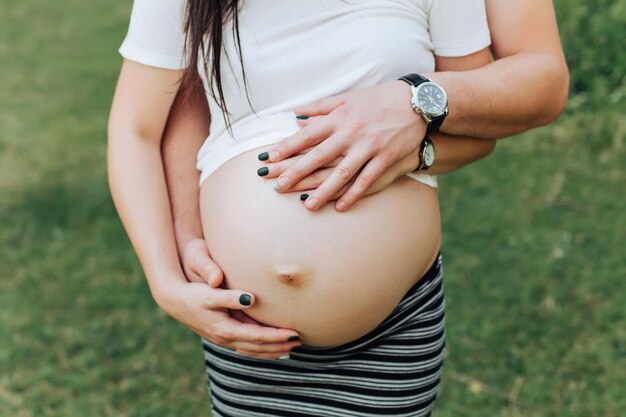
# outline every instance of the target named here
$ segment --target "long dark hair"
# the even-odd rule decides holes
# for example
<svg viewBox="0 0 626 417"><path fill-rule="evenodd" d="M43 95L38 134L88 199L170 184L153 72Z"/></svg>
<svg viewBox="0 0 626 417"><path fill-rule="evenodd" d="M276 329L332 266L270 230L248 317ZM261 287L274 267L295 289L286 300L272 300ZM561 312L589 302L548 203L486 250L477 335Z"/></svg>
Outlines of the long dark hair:
<svg viewBox="0 0 626 417"><path fill-rule="evenodd" d="M239 36L238 14L239 8L239 0L187 0L186 6L184 27L186 35L186 48L185 53L187 66L182 75L181 85L185 98L197 93L196 87L201 84L198 69L198 64L201 60L207 79L210 93L222 110L227 129L232 134L231 126L228 109L224 97L220 70L221 54L223 39L223 26L229 19L233 18L233 35L236 41L238 54L243 76L244 86L248 102L252 108L248 92ZM211 69L208 68L208 55L212 58ZM227 60L231 62L227 52L225 51ZM209 41L207 46L204 40L208 37ZM217 96L213 82L217 85Z"/></svg>

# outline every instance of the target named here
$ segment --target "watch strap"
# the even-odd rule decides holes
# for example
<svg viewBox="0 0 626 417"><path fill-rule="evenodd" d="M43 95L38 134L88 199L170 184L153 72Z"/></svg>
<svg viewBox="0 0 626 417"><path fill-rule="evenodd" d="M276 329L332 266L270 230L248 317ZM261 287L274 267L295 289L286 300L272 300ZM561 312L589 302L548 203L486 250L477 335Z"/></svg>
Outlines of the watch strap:
<svg viewBox="0 0 626 417"><path fill-rule="evenodd" d="M410 73L410 74L405 75L402 77L398 78L398 80L402 80L415 87L425 82L431 81L419 74L414 73Z"/></svg>
<svg viewBox="0 0 626 417"><path fill-rule="evenodd" d="M431 123L427 124L426 136L428 136L434 134L438 132L445 119L446 115L447 117L447 112L437 117L432 117L431 119Z"/></svg>
<svg viewBox="0 0 626 417"><path fill-rule="evenodd" d="M431 166L425 167L424 158L424 152L426 147L429 142L434 148L434 145L428 136L429 135L425 135L421 143L420 142L420 147L418 151L418 156L419 160L418 165L412 172L412 173L416 173L420 171L427 170Z"/></svg>

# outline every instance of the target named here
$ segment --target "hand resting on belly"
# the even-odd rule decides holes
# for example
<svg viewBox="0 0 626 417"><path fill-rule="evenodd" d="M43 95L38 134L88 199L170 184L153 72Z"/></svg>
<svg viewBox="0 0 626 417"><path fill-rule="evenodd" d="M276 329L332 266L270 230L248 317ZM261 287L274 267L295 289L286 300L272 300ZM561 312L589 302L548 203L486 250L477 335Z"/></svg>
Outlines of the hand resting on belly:
<svg viewBox="0 0 626 417"><path fill-rule="evenodd" d="M256 155L270 146L243 153L225 163L204 181L201 188L201 214L204 234L211 256L224 272L226 287L252 292L256 298L255 306L245 311L249 316L266 325L292 329L298 332L303 343L314 346L333 346L349 342L371 331L387 317L412 285L423 275L434 260L440 245L440 216L436 190L406 176L400 177L385 189L365 197L348 212L338 212L329 204L313 212L303 207L298 193L278 193L272 189L272 183L257 177L256 170L260 166Z"/></svg>

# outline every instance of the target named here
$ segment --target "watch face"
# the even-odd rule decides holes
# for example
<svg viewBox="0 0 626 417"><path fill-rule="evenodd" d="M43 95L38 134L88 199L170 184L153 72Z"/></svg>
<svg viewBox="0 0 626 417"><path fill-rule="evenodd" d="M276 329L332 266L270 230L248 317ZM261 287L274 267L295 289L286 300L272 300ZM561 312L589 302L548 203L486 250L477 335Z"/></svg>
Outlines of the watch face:
<svg viewBox="0 0 626 417"><path fill-rule="evenodd" d="M417 103L422 111L430 116L436 117L444 113L447 106L447 97L442 88L435 84L430 82L426 82L417 87L416 95Z"/></svg>
<svg viewBox="0 0 626 417"><path fill-rule="evenodd" d="M424 149L423 156L425 166L430 167L434 162L435 156L434 147L431 143L427 143Z"/></svg>

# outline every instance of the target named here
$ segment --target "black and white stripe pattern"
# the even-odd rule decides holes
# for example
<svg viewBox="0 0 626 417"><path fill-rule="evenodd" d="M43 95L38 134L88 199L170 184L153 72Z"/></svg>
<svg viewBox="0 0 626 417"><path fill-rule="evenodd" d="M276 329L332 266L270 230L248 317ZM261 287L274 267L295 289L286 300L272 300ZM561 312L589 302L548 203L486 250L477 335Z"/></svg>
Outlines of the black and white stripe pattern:
<svg viewBox="0 0 626 417"><path fill-rule="evenodd" d="M293 349L288 360L255 358L242 355L203 339L206 367L214 417L254 417L283 416L306 417L387 416L417 417L430 416L439 387L445 346L443 275L442 258L440 252L431 268L408 292L392 312L378 327L359 339L340 346L330 347L313 347L303 346Z"/></svg>

